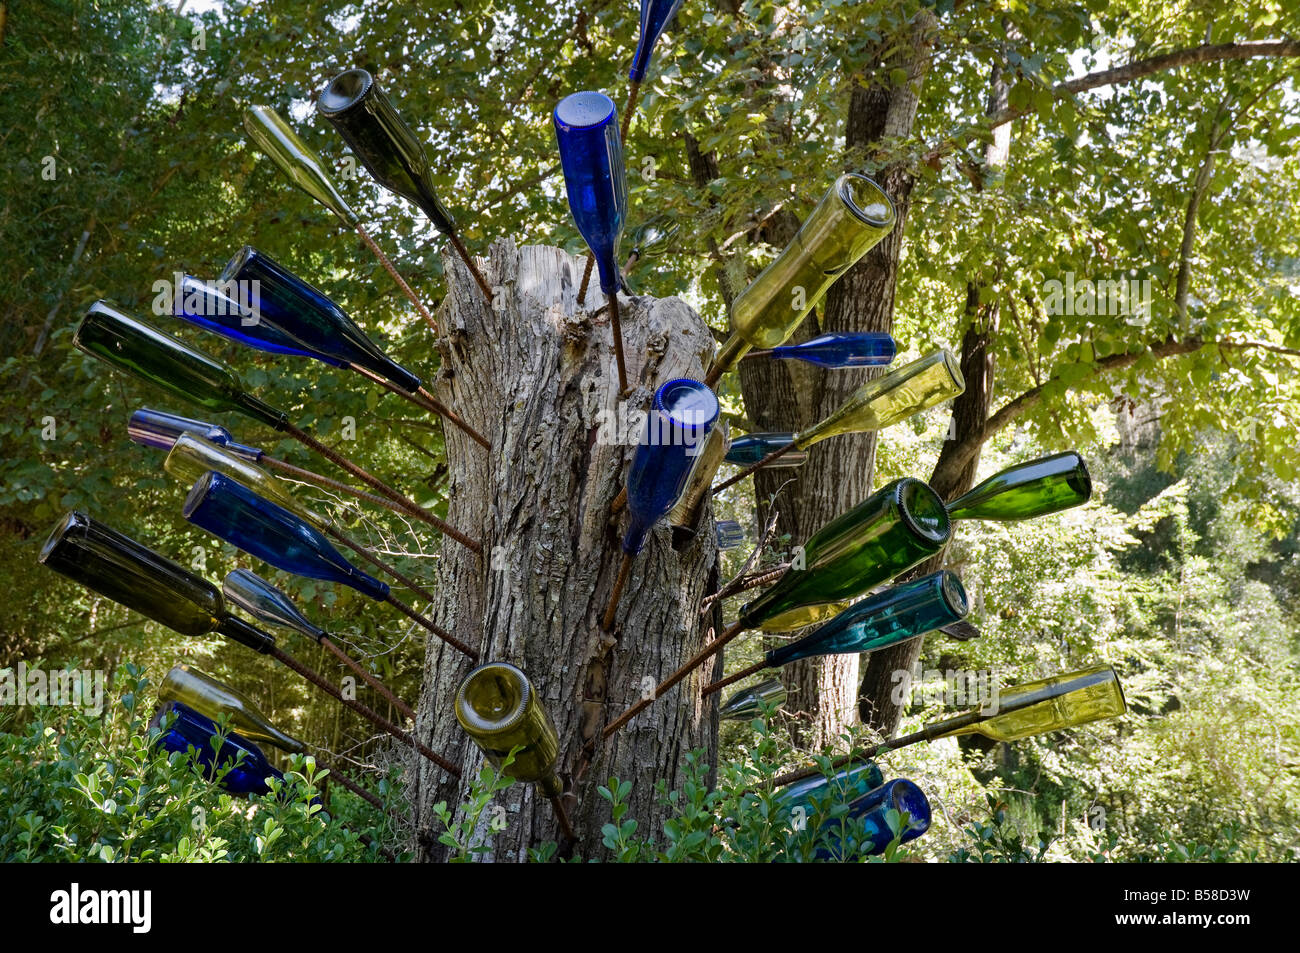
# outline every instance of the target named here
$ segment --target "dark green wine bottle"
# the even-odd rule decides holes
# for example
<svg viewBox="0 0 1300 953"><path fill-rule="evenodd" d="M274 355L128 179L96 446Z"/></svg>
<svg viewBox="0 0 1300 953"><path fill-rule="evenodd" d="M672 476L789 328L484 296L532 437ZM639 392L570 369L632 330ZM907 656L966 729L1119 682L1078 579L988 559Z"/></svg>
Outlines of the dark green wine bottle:
<svg viewBox="0 0 1300 953"><path fill-rule="evenodd" d="M447 235L455 231L455 225L451 215L435 194L430 166L424 145L395 109L368 71L359 68L349 70L333 78L317 99L317 111L332 124L378 182L386 188L419 206L439 231Z"/></svg>
<svg viewBox="0 0 1300 953"><path fill-rule="evenodd" d="M147 547L76 510L60 520L43 547L38 558L41 563L95 591L183 635L196 636L219 633L265 654L275 646L274 638L230 614L218 587Z"/></svg>
<svg viewBox="0 0 1300 953"><path fill-rule="evenodd" d="M892 578L940 551L951 535L951 522L941 499L925 482L905 477L888 484L816 532L805 545L802 554L773 586L740 610L740 619L745 628L759 628L764 621L806 606L815 606L855 597Z"/></svg>
<svg viewBox="0 0 1300 953"><path fill-rule="evenodd" d="M237 411L279 430L287 421L288 416L247 393L236 373L225 365L101 299L87 310L74 335L74 344L83 351L186 400L212 411Z"/></svg>
<svg viewBox="0 0 1300 953"><path fill-rule="evenodd" d="M1012 466L987 479L948 505L950 519L979 519L1003 521L1021 520L1050 514L1086 503L1091 495L1091 479L1084 461L1077 452L1068 451Z"/></svg>

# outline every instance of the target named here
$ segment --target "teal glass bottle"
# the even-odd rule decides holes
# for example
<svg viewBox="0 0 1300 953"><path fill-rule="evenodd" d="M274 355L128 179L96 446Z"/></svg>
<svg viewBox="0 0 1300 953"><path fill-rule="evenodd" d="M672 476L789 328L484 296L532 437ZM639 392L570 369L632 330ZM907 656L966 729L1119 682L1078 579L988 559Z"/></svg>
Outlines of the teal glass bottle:
<svg viewBox="0 0 1300 953"><path fill-rule="evenodd" d="M212 411L238 412L280 430L287 421L286 415L249 394L234 371L218 361L101 299L88 309L74 335L74 344L83 351L183 399Z"/></svg>
<svg viewBox="0 0 1300 953"><path fill-rule="evenodd" d="M882 771L875 762L867 761L849 767L830 778L820 775L800 780L781 788L777 793L777 801L782 811L789 813L789 819L795 827L819 814L824 814L833 804L850 802L867 794L884 783Z"/></svg>
<svg viewBox="0 0 1300 953"><path fill-rule="evenodd" d="M796 563L771 587L740 609L740 619L745 628L759 628L766 620L789 616L792 612L859 596L940 551L950 538L951 524L942 500L925 482L905 477L888 484L817 531L804 545L801 563Z"/></svg>
<svg viewBox="0 0 1300 953"><path fill-rule="evenodd" d="M229 613L219 590L211 583L143 545L76 510L63 517L46 541L38 558L41 563L88 588L183 635L196 636L219 633L265 654L275 647L275 639Z"/></svg>
<svg viewBox="0 0 1300 953"><path fill-rule="evenodd" d="M980 519L1002 521L1022 520L1050 514L1081 505L1089 500L1092 489L1090 475L1082 458L1076 451L1068 451L1015 465L999 472L947 505L950 519Z"/></svg>
<svg viewBox="0 0 1300 953"><path fill-rule="evenodd" d="M958 577L950 571L941 570L911 582L900 584L871 595L836 616L809 635L766 652L765 659L768 667L778 667L800 659L831 654L864 653L911 639L962 619L969 609L967 594Z"/></svg>
<svg viewBox="0 0 1300 953"><path fill-rule="evenodd" d="M845 820L831 819L824 822L818 830L819 845L815 857L817 861L850 860L862 855L878 855L884 852L897 836L890 822L890 813L894 811L901 825L899 843L907 843L921 837L930 827L931 809L927 798L916 784L906 779L894 779L863 795L849 801L849 810Z"/></svg>
<svg viewBox="0 0 1300 953"><path fill-rule="evenodd" d="M727 699L719 708L719 718L725 720L748 721L761 716L766 707L779 707L785 703L787 696L786 690L780 679L768 679L737 692Z"/></svg>
<svg viewBox="0 0 1300 953"><path fill-rule="evenodd" d="M759 462L770 454L783 449L795 441L796 435L790 432L763 432L754 433L732 440L725 458L725 462L748 466ZM769 465L773 468L802 466L807 461L808 452L800 450L788 450Z"/></svg>

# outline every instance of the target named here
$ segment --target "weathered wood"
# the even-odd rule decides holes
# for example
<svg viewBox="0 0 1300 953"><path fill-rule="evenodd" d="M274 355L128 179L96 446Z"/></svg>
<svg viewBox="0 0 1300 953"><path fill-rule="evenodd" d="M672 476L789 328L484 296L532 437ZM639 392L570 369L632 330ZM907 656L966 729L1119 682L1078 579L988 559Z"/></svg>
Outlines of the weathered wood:
<svg viewBox="0 0 1300 953"><path fill-rule="evenodd" d="M444 254L450 290L439 311L441 367L434 391L493 443L489 454L454 427L445 429L450 464L448 521L485 542L482 559L457 546L444 546L438 566L436 621L480 651L484 660L509 660L528 673L556 724L562 746L561 776L568 782L586 739L598 738L600 728L702 646L708 627L699 623L699 608L718 558L711 528L675 552L668 529L659 527L634 565L612 637L602 637L598 623L619 566L621 523L609 517L609 503L621 488L625 466L641 433L625 411L646 407L655 387L674 376L702 377L713 340L704 322L681 299L625 298L621 301L629 383L636 390L620 408L607 309L575 303L582 262L557 249L497 241L482 267L496 299L490 310L461 262ZM717 670L708 665L598 751L574 790L571 811L583 857L602 856L600 827L609 820L608 806L594 790L613 775L632 782L631 809L646 833L657 830L664 814L652 790L660 778L676 786L685 752L701 747L712 765L718 732L712 702L700 699L699 689ZM461 766L467 780L477 774L482 760L456 723L451 705L455 687L472 666L435 639L428 646L416 735ZM549 805L526 785L516 784L497 797L507 813L505 831L478 831L495 860L525 860L527 847L559 838ZM465 788L425 764L415 774L415 823L422 859L437 860L445 854L436 841L443 828L430 808L435 802L461 803Z"/></svg>

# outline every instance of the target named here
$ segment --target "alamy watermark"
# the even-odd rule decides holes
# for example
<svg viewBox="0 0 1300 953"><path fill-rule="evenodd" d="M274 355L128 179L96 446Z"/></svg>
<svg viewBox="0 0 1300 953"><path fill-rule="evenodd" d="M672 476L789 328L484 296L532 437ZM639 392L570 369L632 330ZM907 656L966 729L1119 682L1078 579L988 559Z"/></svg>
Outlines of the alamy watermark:
<svg viewBox="0 0 1300 953"><path fill-rule="evenodd" d="M954 708L977 707L984 716L996 715L1000 709L1000 673L998 669L981 670L923 669L919 661L910 669L897 669L890 674L894 687L891 694L892 703L901 706L911 703L938 704Z"/></svg>
<svg viewBox="0 0 1300 953"><path fill-rule="evenodd" d="M260 301L260 279L202 282L193 280L187 281L184 272L174 272L170 280L165 278L154 282L151 289L155 295L152 305L153 313L158 316L178 315L182 314L209 317L239 316L241 325L247 327L257 326L261 321Z"/></svg>
<svg viewBox="0 0 1300 953"><path fill-rule="evenodd" d="M1108 316L1123 317L1128 324L1140 327L1151 321L1152 283L1150 279L1103 279L1077 278L1073 271L1064 273L1064 281L1054 278L1043 283L1042 292L1045 311L1050 315L1091 316Z"/></svg>
<svg viewBox="0 0 1300 953"><path fill-rule="evenodd" d="M25 662L19 662L17 667L0 670L0 706L57 706L78 708L90 715L103 714L106 677L102 670L78 670L72 669L50 670L28 667Z"/></svg>
<svg viewBox="0 0 1300 953"><path fill-rule="evenodd" d="M616 409L602 408L596 414L597 423L596 444L634 446L642 443L654 446L684 446L688 456L693 456L707 438L708 430L706 426L713 418L712 414L687 408L675 411L672 420L661 414L637 409L621 401Z"/></svg>

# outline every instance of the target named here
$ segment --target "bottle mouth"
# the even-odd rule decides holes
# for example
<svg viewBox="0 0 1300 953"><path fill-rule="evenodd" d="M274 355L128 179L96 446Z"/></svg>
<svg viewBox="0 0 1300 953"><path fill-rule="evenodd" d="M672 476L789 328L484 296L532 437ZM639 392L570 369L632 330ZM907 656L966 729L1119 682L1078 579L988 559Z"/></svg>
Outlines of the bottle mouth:
<svg viewBox="0 0 1300 953"><path fill-rule="evenodd" d="M941 570L939 574L939 593L948 607L956 618L961 619L969 612L969 601L967 593L959 577L953 572L949 570Z"/></svg>
<svg viewBox="0 0 1300 953"><path fill-rule="evenodd" d="M355 68L346 71L333 78L317 98L317 109L324 115L329 117L340 115L354 107L365 99L374 86L374 79L366 69Z"/></svg>
<svg viewBox="0 0 1300 953"><path fill-rule="evenodd" d="M892 227L896 219L896 212L892 202L884 191L874 180L858 173L846 173L839 178L835 185L836 192L847 209L858 219L869 226L880 228Z"/></svg>
<svg viewBox="0 0 1300 953"><path fill-rule="evenodd" d="M936 492L924 482L913 478L903 478L899 482L896 492L896 500L903 522L915 535L928 542L935 544L945 543L951 535L951 522L945 505Z"/></svg>
<svg viewBox="0 0 1300 953"><path fill-rule="evenodd" d="M908 830L903 839L910 840L920 836L929 828L931 819L931 809L928 800L922 791L915 783L905 779L897 779L892 782L889 797L890 806L901 813L905 812L908 816Z"/></svg>
<svg viewBox="0 0 1300 953"><path fill-rule="evenodd" d="M187 495L182 508L182 514L187 520L191 518L205 500L214 481L219 475L214 471L209 470L197 479Z"/></svg>
<svg viewBox="0 0 1300 953"><path fill-rule="evenodd" d="M584 91L568 95L556 105L554 112L554 121L565 130L584 130L603 125L614 120L616 113L616 108L612 99L604 94L596 91Z"/></svg>
<svg viewBox="0 0 1300 953"><path fill-rule="evenodd" d="M226 264L217 279L218 283L222 283L236 280L249 262L256 257L260 257L261 253L251 245L244 245L239 250Z"/></svg>
<svg viewBox="0 0 1300 953"><path fill-rule="evenodd" d="M1090 500L1093 488L1090 473L1083 458L1076 451L1063 455L1073 459L1074 465L1068 477L1068 483L1071 488L1082 497L1084 504Z"/></svg>
<svg viewBox="0 0 1300 953"><path fill-rule="evenodd" d="M458 688L455 704L456 717L467 732L478 735L498 734L509 731L523 719L533 694L532 686L524 672L515 666L504 662L491 662L480 666L468 674Z"/></svg>
<svg viewBox="0 0 1300 953"><path fill-rule="evenodd" d="M71 511L63 517L53 529L40 550L38 561L42 564L46 564L49 558L61 549L66 539L73 534L80 535L85 535L89 528L89 517L85 514L78 511Z"/></svg>
<svg viewBox="0 0 1300 953"><path fill-rule="evenodd" d="M683 378L669 381L657 390L654 399L654 410L662 418L676 427L693 432L711 427L719 418L720 406L716 394L706 385L694 379Z"/></svg>

